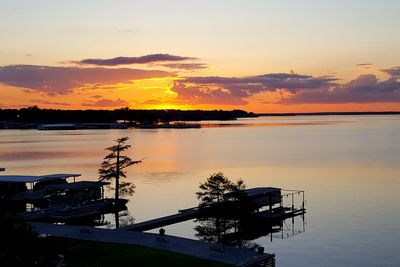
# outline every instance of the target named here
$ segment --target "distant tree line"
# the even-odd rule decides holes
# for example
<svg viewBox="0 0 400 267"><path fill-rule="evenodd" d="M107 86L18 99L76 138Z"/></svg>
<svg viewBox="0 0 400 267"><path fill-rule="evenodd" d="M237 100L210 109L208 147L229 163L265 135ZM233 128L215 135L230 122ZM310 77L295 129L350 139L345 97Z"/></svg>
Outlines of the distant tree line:
<svg viewBox="0 0 400 267"><path fill-rule="evenodd" d="M104 123L110 123L118 121L127 121L125 122L136 121L142 123L167 122L172 121L188 121L211 120L232 120L243 117L253 117L258 116L253 113L240 110L225 111L221 110L206 111L200 110L135 110L126 108L111 110L71 110L49 109L42 109L36 106L18 109L0 109L0 121L6 122L25 123L81 123L85 122Z"/></svg>

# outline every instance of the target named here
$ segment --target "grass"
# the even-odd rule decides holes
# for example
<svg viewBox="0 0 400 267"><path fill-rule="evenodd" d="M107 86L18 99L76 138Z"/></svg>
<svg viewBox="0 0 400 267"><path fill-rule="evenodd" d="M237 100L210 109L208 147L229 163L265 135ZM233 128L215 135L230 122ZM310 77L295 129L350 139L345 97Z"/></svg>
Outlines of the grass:
<svg viewBox="0 0 400 267"><path fill-rule="evenodd" d="M231 265L210 261L187 255L166 251L156 249L133 245L110 243L106 243L91 241L86 241L70 239L60 239L59 241L63 248L66 262L68 266L79 267L90 267L88 266L105 267L152 266L169 267L167 266L182 267L198 267L202 266L219 267L227 267Z"/></svg>

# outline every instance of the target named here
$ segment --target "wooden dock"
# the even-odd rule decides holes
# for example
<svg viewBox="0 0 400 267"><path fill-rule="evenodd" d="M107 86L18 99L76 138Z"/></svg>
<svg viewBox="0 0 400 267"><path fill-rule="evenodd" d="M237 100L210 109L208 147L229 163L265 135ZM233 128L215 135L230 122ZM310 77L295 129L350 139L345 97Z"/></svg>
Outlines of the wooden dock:
<svg viewBox="0 0 400 267"><path fill-rule="evenodd" d="M213 208L211 207L200 209L196 207L185 209L186 210L181 210L176 214L166 216L138 223L125 226L120 228L120 230L138 231L140 232L149 230L177 223L182 222L200 217L201 214L207 214L208 210ZM296 210L291 210L280 213L272 213L272 214L268 211L264 211L257 214L256 213L256 217L261 218L272 221L278 221L304 214L306 209L294 209Z"/></svg>
<svg viewBox="0 0 400 267"><path fill-rule="evenodd" d="M256 214L257 217L266 219L279 221L305 214L307 209L301 208L297 209L288 209L283 211L279 213L270 213L270 211L268 210L260 212Z"/></svg>
<svg viewBox="0 0 400 267"><path fill-rule="evenodd" d="M179 211L177 214L170 215L154 219L138 223L130 225L120 228L120 230L143 231L151 230L152 229L169 225L189 220L197 218L200 214L201 212L199 208L195 207Z"/></svg>

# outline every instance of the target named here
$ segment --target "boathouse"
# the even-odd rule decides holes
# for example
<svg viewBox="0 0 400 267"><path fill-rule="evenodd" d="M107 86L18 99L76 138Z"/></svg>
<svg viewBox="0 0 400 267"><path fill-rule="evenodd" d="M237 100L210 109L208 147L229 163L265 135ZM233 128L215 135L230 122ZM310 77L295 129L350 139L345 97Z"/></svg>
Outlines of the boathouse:
<svg viewBox="0 0 400 267"><path fill-rule="evenodd" d="M0 175L0 194L3 198L6 197L10 197L16 200L23 200L28 202L43 198L46 194L45 187L51 185L67 183L66 178L73 178L75 182L75 178L81 176L80 174L53 174L49 175L38 176L18 175Z"/></svg>
<svg viewBox="0 0 400 267"><path fill-rule="evenodd" d="M79 182L69 183L57 184L46 186L45 190L52 194L52 199L61 199L77 201L83 201L104 198L104 191L103 186L110 184L107 182L85 181L77 181Z"/></svg>
<svg viewBox="0 0 400 267"><path fill-rule="evenodd" d="M254 207L258 209L267 206L272 206L281 203L282 197L281 189L273 187L258 187L256 188L252 188L226 194L227 197L232 197L237 199L240 201L245 201L250 204Z"/></svg>

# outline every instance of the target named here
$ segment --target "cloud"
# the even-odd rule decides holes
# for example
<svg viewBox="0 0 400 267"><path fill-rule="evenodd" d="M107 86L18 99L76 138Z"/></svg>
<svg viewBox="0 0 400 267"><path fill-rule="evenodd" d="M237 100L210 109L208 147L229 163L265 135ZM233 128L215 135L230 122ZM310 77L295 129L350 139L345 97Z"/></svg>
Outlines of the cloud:
<svg viewBox="0 0 400 267"><path fill-rule="evenodd" d="M191 77L175 82L172 91L178 93L178 98L183 101L198 104L219 104L241 105L247 103L246 98L255 94L265 92L275 92L284 89L294 93L300 90L314 90L322 88L328 88L335 85L336 78L331 76L317 77L292 73L272 73L262 75L243 77Z"/></svg>
<svg viewBox="0 0 400 267"><path fill-rule="evenodd" d="M119 83L128 83L135 80L150 78L158 78L176 76L170 72L155 70L146 70L123 68L112 69L104 68L90 68L68 67L57 67L30 65L10 65L8 66L0 67L0 83L16 87L26 88L47 93L48 95L65 94L72 92L73 89L87 85L109 85Z"/></svg>
<svg viewBox="0 0 400 267"><path fill-rule="evenodd" d="M125 100L119 99L115 100L107 99L101 99L99 100L94 102L92 101L88 101L83 103L82 106L91 107L115 107L128 106L129 104Z"/></svg>
<svg viewBox="0 0 400 267"><path fill-rule="evenodd" d="M398 67L394 67L386 69L381 69L381 71L386 73L393 77L400 77L400 66L396 66Z"/></svg>
<svg viewBox="0 0 400 267"><path fill-rule="evenodd" d="M71 104L70 103L60 102L56 102L40 99L31 99L30 101L33 103L37 104L52 105L53 105L70 106Z"/></svg>
<svg viewBox="0 0 400 267"><path fill-rule="evenodd" d="M176 82L172 90L178 94L178 99L182 101L187 102L191 104L215 104L238 105L245 104L248 103L242 99L248 95L245 91L240 90L232 92L226 89L222 88L213 88L205 86L199 85L190 85L180 82Z"/></svg>
<svg viewBox="0 0 400 267"><path fill-rule="evenodd" d="M97 98L102 98L102 96L100 95L94 95L92 96L90 97L92 98L94 98L99 99Z"/></svg>
<svg viewBox="0 0 400 267"><path fill-rule="evenodd" d="M127 28L120 30L120 32L125 33L138 33L139 31L138 29L132 28Z"/></svg>
<svg viewBox="0 0 400 267"><path fill-rule="evenodd" d="M139 103L141 104L156 105L165 103L167 101L164 101L156 99L148 99L150 100L146 100L142 102Z"/></svg>
<svg viewBox="0 0 400 267"><path fill-rule="evenodd" d="M158 106L162 105L164 106L169 105L178 106L182 104L182 103L178 102L180 101L176 99L147 99L149 100L141 101L136 102L136 104L148 106Z"/></svg>
<svg viewBox="0 0 400 267"><path fill-rule="evenodd" d="M301 89L314 89L328 86L333 84L337 79L331 76L320 77L316 77L291 73L274 73L268 74L240 78L218 77L195 77L187 78L185 82L200 84L214 84L226 87L227 89L231 88L245 90L250 90L250 92L273 91L279 88L282 88L295 91Z"/></svg>
<svg viewBox="0 0 400 267"><path fill-rule="evenodd" d="M331 89L325 88L313 91L308 91L304 90L280 101L281 103L290 104L305 104L316 103L321 104L366 103L395 103L400 102L400 84L395 77L384 81L379 81L376 75L368 74L366 75L362 75L355 79L345 84L339 85Z"/></svg>
<svg viewBox="0 0 400 267"><path fill-rule="evenodd" d="M357 67L368 67L372 65L371 63L360 63L355 65Z"/></svg>
<svg viewBox="0 0 400 267"><path fill-rule="evenodd" d="M161 62L172 62L190 60L194 60L197 58L177 56L168 54L151 54L147 55L138 57L118 57L107 59L84 59L80 61L73 61L73 63L84 65L110 66L126 65L133 64L145 64Z"/></svg>
<svg viewBox="0 0 400 267"><path fill-rule="evenodd" d="M189 70L188 71L194 70L203 69L208 67L208 65L203 63L167 63L165 64L160 64L157 66L161 66L173 69Z"/></svg>
<svg viewBox="0 0 400 267"><path fill-rule="evenodd" d="M235 77L189 77L182 80L175 81L172 91L177 92L179 100L192 104L214 104L237 105L247 104L248 98L254 95L269 92L276 94L273 103L290 104L307 104L311 103L328 104L353 103L395 103L400 102L400 83L398 80L400 76L400 67L395 67L389 69L381 70L393 76L387 80L380 80L373 74L362 75L350 82L339 84L336 77L331 76L315 77L308 75L304 75L292 73L276 73L244 77L239 78ZM271 101L264 101L263 103L271 103Z"/></svg>

